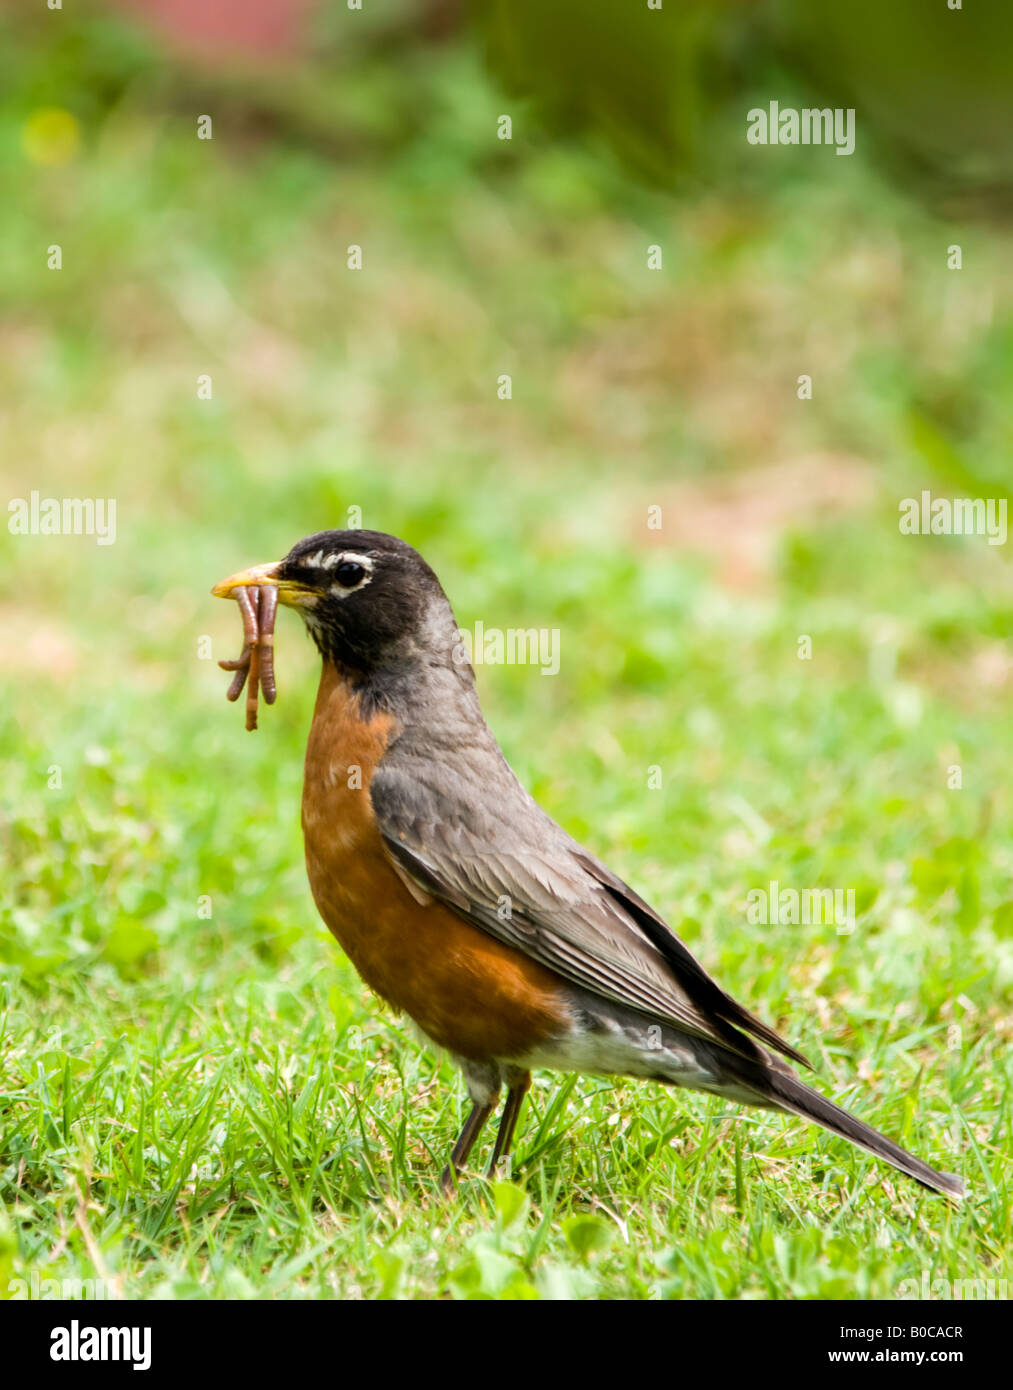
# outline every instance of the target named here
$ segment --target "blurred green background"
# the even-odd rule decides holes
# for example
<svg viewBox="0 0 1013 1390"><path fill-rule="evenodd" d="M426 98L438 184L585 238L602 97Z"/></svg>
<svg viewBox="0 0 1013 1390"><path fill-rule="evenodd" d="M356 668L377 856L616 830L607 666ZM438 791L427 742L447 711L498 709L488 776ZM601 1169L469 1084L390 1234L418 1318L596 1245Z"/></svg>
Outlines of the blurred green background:
<svg viewBox="0 0 1013 1390"><path fill-rule="evenodd" d="M408 5L217 6L217 33L197 5L0 13L5 496L115 497L117 539L0 535L3 639L0 968L0 1273L98 1274L123 1293L166 1296L894 1297L903 1277L1004 1272L1009 1246L1009 1010L1013 969L1009 710L1013 597L1007 549L977 538L900 536L897 503L921 492L1007 498L1013 428L1009 238L1012 11L862 1L841 15L794 3ZM650 1087L580 1080L581 1108L545 1076L532 1094L515 1183L441 1208L433 1184L461 1114L455 1074L369 999L318 921L305 883L297 809L316 658L293 618L278 623L278 702L251 739L212 659L236 654L238 616L207 592L218 578L348 518L417 544L441 576L463 625L560 628L562 671L486 666L478 674L487 714L517 772L546 808L654 901L725 985L821 1061L825 1086L869 1120L970 1182L977 1197L958 1215L812 1130ZM857 152L748 146L745 112L771 102L856 107ZM857 889L858 930L745 926L745 893L769 882Z"/></svg>

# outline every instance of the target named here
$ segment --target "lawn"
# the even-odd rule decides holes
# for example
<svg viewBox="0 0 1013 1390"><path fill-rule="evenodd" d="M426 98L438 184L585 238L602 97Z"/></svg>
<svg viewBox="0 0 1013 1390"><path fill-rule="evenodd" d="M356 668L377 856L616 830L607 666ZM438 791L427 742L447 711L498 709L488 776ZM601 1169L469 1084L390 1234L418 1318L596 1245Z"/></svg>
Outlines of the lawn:
<svg viewBox="0 0 1013 1390"><path fill-rule="evenodd" d="M101 1278L122 1297L895 1298L929 1280L1010 1277L1011 1001L1013 986L1013 807L1010 794L1013 589L1007 549L976 537L901 535L898 506L922 491L1006 497L1013 426L1007 241L985 223L958 228L892 189L862 155L778 175L743 196L658 193L629 179L604 152L541 140L494 168L483 138L427 128L382 167L244 133L197 142L189 111L117 108L83 131L74 157L49 167L23 153L24 111L13 100L1 111L7 232L2 260L6 496L116 498L117 541L5 533L0 541L4 659L0 817L0 1297L12 1278ZM278 620L278 702L247 735L214 659L235 655L239 619L208 590L241 565L277 558L306 533L348 523L349 512L418 546L440 575L463 626L559 629L561 670L485 665L477 673L487 716L518 774L545 807L656 906L722 984L817 1062L819 1087L932 1163L965 1176L970 1200L955 1208L814 1127L655 1085L537 1075L508 1181L467 1178L455 1203L440 1201L437 1177L467 1109L455 1071L368 994L318 919L304 875L298 801L317 659L292 613ZM783 887L855 890L855 928L749 922L746 895L775 879ZM434 60L430 91L464 93L477 130L500 100L467 48ZM946 246L964 244L964 269L947 271ZM50 244L62 244L63 270L46 269Z"/></svg>

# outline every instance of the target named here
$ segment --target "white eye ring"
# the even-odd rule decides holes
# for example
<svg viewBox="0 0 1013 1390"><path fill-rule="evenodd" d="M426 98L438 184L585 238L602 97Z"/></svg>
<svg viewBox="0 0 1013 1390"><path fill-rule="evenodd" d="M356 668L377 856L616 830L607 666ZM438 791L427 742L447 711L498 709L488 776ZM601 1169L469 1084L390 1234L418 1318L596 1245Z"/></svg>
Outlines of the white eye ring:
<svg viewBox="0 0 1013 1390"><path fill-rule="evenodd" d="M336 584L332 585L329 591L333 597L343 598L360 590L372 581L374 567L374 562L369 556L354 552L343 552L326 556L321 563L322 568L332 569L345 562L356 564L364 570L362 578L355 584L351 586Z"/></svg>

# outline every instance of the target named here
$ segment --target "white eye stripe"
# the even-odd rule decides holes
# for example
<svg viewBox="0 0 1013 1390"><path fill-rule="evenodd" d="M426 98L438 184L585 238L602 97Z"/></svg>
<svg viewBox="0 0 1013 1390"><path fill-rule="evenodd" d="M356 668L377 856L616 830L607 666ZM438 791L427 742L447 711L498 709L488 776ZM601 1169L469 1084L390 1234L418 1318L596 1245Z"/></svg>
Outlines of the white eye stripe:
<svg viewBox="0 0 1013 1390"><path fill-rule="evenodd" d="M360 565L368 574L372 574L374 567L374 561L369 555L353 552L344 552L334 556L327 557L324 563L328 566L348 562Z"/></svg>
<svg viewBox="0 0 1013 1390"><path fill-rule="evenodd" d="M322 549L312 554L300 557L297 562L300 567L310 569L331 569L346 561L360 565L368 573L372 573L374 566L374 560L368 555L355 552L331 552L325 554Z"/></svg>

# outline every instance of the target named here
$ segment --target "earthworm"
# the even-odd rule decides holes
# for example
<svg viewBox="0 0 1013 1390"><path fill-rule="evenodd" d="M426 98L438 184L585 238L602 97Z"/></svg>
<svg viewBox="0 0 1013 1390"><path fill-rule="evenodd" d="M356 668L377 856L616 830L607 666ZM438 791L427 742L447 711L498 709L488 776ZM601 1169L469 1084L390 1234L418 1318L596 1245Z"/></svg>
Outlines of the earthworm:
<svg viewBox="0 0 1013 1390"><path fill-rule="evenodd" d="M266 703L273 704L277 695L273 661L273 640L277 603L277 589L273 586L239 586L233 592L242 614L244 643L240 657L235 660L219 660L219 667L236 672L227 692L227 699L237 701L249 677L246 705L246 727L249 732L257 728L258 691L262 687Z"/></svg>
<svg viewBox="0 0 1013 1390"><path fill-rule="evenodd" d="M276 697L276 685L274 671L274 631L278 601L278 589L273 586L263 586L259 588L260 600L259 622L260 630L261 668L261 684L266 704L274 704Z"/></svg>

